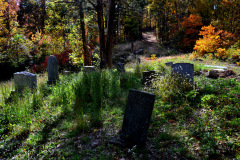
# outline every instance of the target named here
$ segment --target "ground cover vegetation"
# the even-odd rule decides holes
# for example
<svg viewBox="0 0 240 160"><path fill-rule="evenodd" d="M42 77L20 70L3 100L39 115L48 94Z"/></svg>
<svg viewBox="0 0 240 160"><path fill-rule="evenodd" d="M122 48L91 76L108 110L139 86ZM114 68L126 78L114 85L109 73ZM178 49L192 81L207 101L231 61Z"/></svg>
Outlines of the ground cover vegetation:
<svg viewBox="0 0 240 160"><path fill-rule="evenodd" d="M13 0L7 1L1 0L0 17L1 30L0 33L0 56L2 79L8 79L12 77L13 73L27 68L32 72L40 73L46 71L46 59L51 55L58 55L57 57L60 62L61 69L76 70L82 65L92 65L97 60L105 61L109 68L113 68L114 46L119 43L140 40L143 38L142 32L154 28L159 42L169 48L185 53L194 51L193 57L200 56L205 56L214 57L240 65L239 52L239 0L207 0L187 1L167 0L169 1L149 0L135 0L131 1L125 0L121 1L117 0L87 0L65 1L49 1ZM134 48L130 52L137 52ZM7 72L4 68L8 68Z"/></svg>
<svg viewBox="0 0 240 160"><path fill-rule="evenodd" d="M84 0L64 1L0 0L0 78L1 82L0 87L0 159L119 159L240 159L240 151L239 127L240 119L240 80L234 77L211 79L204 76L194 76L194 86L180 78L171 75L171 69L163 64L168 61L179 62L188 62L194 64L194 71L210 70L203 64L214 64L227 66L239 76L240 56L239 26L240 6L239 0L130 0ZM121 130L122 120L129 88L150 92L156 95L156 99L148 135L148 140L145 149L134 146L130 148L123 148L110 143L111 138L116 137ZM31 90L27 88L20 94L10 92L15 88L12 78L14 72L24 70L37 74L37 90ZM47 85L47 60L50 55L55 55L59 62L60 79L56 85ZM145 87L141 85L142 71L156 70L156 76L151 87ZM93 65L98 68L103 60L108 68L91 73L79 72L83 66ZM127 62L125 73L118 73L114 66L122 57ZM139 49L144 49L144 53L137 56L141 58L142 64L136 65L136 54ZM170 57L159 58L176 54L184 55L174 59ZM66 69L73 73L67 76L60 73Z"/></svg>
<svg viewBox="0 0 240 160"><path fill-rule="evenodd" d="M239 153L240 143L239 137L240 99L240 82L233 78L228 78L210 79L203 76L195 76L194 81L194 87L183 79L170 76L171 70L164 63L168 61L181 62L190 62L194 64L195 71L207 69L203 63L209 63L214 61L206 59L202 62L190 61L187 56L180 56L180 58L160 60L162 61L155 60L137 65L129 64L130 68L126 68L126 73L119 74L116 70L105 70L89 73L80 72L69 75L60 75L60 81L54 86L50 86L46 84L47 77L46 74L39 75L38 85L37 89L32 91L26 88L22 94L16 94L10 98L11 91L14 87L13 81L9 81L1 84L1 128L0 132L1 136L1 158L14 158L18 159L31 158L40 158L47 159L51 158L70 159L119 159L123 158L128 159L213 159L230 159L239 158ZM143 148L139 148L135 146L128 148L124 148L111 144L110 140L118 135L121 129L125 104L128 93L130 88L136 89L157 94L148 135L147 147ZM156 76L152 87L143 87L141 83L141 72L148 70L156 70ZM239 67L233 67L232 69L239 74Z"/></svg>

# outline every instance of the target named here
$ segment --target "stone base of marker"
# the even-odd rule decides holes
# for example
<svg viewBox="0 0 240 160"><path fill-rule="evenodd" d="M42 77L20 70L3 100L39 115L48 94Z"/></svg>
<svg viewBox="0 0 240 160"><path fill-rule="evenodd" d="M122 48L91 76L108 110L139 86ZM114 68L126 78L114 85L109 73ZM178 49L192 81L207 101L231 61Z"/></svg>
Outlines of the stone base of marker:
<svg viewBox="0 0 240 160"><path fill-rule="evenodd" d="M84 66L83 68L83 72L89 72L96 71L95 67L93 66Z"/></svg>
<svg viewBox="0 0 240 160"><path fill-rule="evenodd" d="M25 71L21 72L18 72L14 73L14 82L16 89L16 91L21 92L23 91L25 87L27 87L31 89L33 89L37 88L37 79L36 75Z"/></svg>
<svg viewBox="0 0 240 160"><path fill-rule="evenodd" d="M155 71L145 71L143 72L142 73L143 76L142 81L142 85L146 85L147 86L151 85L153 80L155 77Z"/></svg>
<svg viewBox="0 0 240 160"><path fill-rule="evenodd" d="M120 135L121 142L119 143L124 144L136 145L140 147L144 147L146 145L147 137L148 130L150 122L154 104L155 100L155 95L144 92L131 89L130 89L127 101L122 128Z"/></svg>

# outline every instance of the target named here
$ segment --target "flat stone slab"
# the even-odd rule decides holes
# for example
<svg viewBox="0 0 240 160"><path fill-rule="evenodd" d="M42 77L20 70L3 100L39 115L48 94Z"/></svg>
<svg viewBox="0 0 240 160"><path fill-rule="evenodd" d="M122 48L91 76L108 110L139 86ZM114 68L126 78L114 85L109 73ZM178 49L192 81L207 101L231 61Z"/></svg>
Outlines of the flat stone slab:
<svg viewBox="0 0 240 160"><path fill-rule="evenodd" d="M205 65L205 67L209 67L222 69L227 70L227 67L221 66L208 65Z"/></svg>
<svg viewBox="0 0 240 160"><path fill-rule="evenodd" d="M126 143L133 145L144 146L146 145L147 135L151 117L154 104L155 100L155 95L148 93L136 90L130 89L127 101L124 117L122 128L122 130L120 134L120 139L124 141Z"/></svg>
<svg viewBox="0 0 240 160"><path fill-rule="evenodd" d="M84 66L83 68L83 72L88 72L95 71L96 70L94 66Z"/></svg>
<svg viewBox="0 0 240 160"><path fill-rule="evenodd" d="M24 71L20 72L18 72L14 73L14 81L16 89L16 90L22 92L25 87L29 87L31 89L37 88L37 79L36 74L31 73Z"/></svg>
<svg viewBox="0 0 240 160"><path fill-rule="evenodd" d="M180 76L187 78L189 82L193 83L194 79L194 65L189 63L175 63L177 64L173 64L172 67L172 73L176 73Z"/></svg>

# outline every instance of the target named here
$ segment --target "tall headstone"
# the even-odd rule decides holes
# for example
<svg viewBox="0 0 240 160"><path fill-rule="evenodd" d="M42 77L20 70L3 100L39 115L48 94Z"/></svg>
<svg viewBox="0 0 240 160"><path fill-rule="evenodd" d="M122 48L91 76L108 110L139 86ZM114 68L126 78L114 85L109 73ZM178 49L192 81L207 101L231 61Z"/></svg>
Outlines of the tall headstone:
<svg viewBox="0 0 240 160"><path fill-rule="evenodd" d="M142 85L151 85L152 83L153 78L154 80L155 75L155 71L145 71L143 72L142 73L143 76L142 81Z"/></svg>
<svg viewBox="0 0 240 160"><path fill-rule="evenodd" d="M56 84L56 82L59 78L58 71L58 62L57 58L53 55L51 55L48 59L47 63L48 79L47 83L50 84Z"/></svg>
<svg viewBox="0 0 240 160"><path fill-rule="evenodd" d="M36 75L25 71L21 72L18 72L14 73L14 80L15 86L17 91L22 92L24 88L25 87L29 87L31 89L37 88L37 79Z"/></svg>
<svg viewBox="0 0 240 160"><path fill-rule="evenodd" d="M172 67L172 73L175 73L182 77L187 78L189 82L193 83L194 79L194 65L189 63L175 63L177 64L173 64Z"/></svg>
<svg viewBox="0 0 240 160"><path fill-rule="evenodd" d="M126 143L130 144L131 145L145 146L146 145L147 135L154 104L155 99L155 95L140 91L136 90L130 89L127 101L124 117L122 128L122 130L120 134L120 139Z"/></svg>

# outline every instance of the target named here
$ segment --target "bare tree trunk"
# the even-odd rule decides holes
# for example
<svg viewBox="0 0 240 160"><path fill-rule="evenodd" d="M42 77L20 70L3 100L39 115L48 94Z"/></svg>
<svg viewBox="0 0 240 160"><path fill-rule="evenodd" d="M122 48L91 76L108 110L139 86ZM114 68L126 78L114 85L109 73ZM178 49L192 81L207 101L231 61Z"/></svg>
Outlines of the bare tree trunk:
<svg viewBox="0 0 240 160"><path fill-rule="evenodd" d="M46 7L45 3L46 5L46 0L41 0L41 8L40 23L40 29L42 33L46 32L44 31L45 25L45 18L46 12L45 5Z"/></svg>
<svg viewBox="0 0 240 160"><path fill-rule="evenodd" d="M115 0L107 0L109 1L108 16L107 34L106 49L106 62L108 67L111 68L112 66L112 52L114 44L113 41L115 29L114 21L115 15Z"/></svg>
<svg viewBox="0 0 240 160"><path fill-rule="evenodd" d="M99 36L100 50L100 56L101 60L106 60L106 57L104 53L105 53L105 40L104 25L103 10L103 4L102 0L97 0L96 10L97 12L97 19L99 32Z"/></svg>
<svg viewBox="0 0 240 160"><path fill-rule="evenodd" d="M83 52L84 58L84 66L90 66L92 64L91 61L91 56L88 49L87 44L88 44L86 35L85 30L86 30L85 25L84 19L83 4L83 0L80 0L80 3L78 0L79 9L80 21L80 25L82 37L83 46L84 54Z"/></svg>

